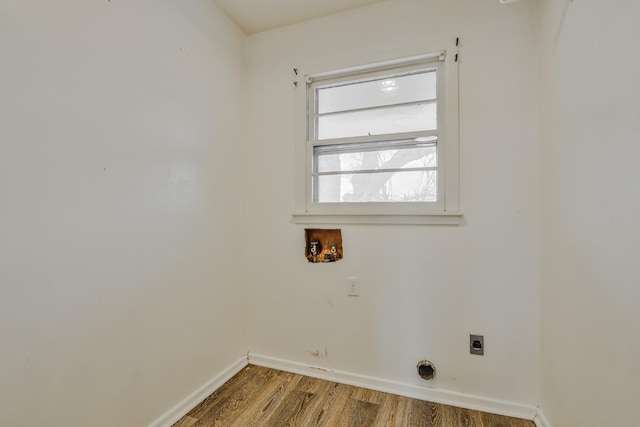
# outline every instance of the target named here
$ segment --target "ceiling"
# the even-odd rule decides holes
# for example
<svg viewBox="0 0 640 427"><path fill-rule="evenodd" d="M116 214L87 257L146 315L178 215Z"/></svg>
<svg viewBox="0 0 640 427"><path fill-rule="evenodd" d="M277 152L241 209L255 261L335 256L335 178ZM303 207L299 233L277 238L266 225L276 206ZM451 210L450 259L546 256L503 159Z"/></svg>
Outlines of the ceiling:
<svg viewBox="0 0 640 427"><path fill-rule="evenodd" d="M385 0L212 0L247 34L251 34L312 19L380 2Z"/></svg>

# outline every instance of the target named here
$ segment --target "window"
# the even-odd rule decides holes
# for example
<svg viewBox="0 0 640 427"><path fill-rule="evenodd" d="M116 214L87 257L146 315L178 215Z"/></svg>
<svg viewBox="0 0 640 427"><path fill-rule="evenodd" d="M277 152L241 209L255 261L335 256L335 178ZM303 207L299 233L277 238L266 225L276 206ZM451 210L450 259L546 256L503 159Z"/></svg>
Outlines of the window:
<svg viewBox="0 0 640 427"><path fill-rule="evenodd" d="M299 216L312 215L316 217L340 215L352 218L357 215L384 217L395 216L446 215L458 210L457 204L448 198L457 198L457 142L447 129L448 109L444 52L438 54L307 76L306 104L305 191L305 212ZM454 161L446 161L447 155L455 156Z"/></svg>

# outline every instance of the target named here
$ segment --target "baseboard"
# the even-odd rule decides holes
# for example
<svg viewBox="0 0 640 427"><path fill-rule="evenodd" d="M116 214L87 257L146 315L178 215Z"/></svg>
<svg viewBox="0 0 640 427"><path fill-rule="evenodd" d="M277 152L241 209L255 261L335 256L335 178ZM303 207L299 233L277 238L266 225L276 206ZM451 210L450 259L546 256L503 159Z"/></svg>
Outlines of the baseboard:
<svg viewBox="0 0 640 427"><path fill-rule="evenodd" d="M257 354L249 353L249 364L257 365L326 380L418 399L475 410L524 419L533 420L537 413L537 408L528 405L456 392L447 390L421 387L416 385L403 383L341 371L322 368Z"/></svg>
<svg viewBox="0 0 640 427"><path fill-rule="evenodd" d="M536 426L537 427L551 427L551 425L544 415L540 408L538 408L534 420L533 420Z"/></svg>
<svg viewBox="0 0 640 427"><path fill-rule="evenodd" d="M227 381L248 365L247 356L243 356L232 364L216 375L206 383L149 425L149 427L170 427L192 409L220 387Z"/></svg>

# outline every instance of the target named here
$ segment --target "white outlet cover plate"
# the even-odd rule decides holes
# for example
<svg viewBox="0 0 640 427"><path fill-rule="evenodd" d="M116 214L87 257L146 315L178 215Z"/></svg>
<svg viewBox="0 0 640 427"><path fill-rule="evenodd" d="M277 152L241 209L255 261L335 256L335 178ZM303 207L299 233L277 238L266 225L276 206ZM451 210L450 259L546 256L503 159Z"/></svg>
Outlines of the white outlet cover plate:
<svg viewBox="0 0 640 427"><path fill-rule="evenodd" d="M359 289L358 278L357 277L349 276L348 278L347 276L348 292L348 296L359 296L360 294Z"/></svg>

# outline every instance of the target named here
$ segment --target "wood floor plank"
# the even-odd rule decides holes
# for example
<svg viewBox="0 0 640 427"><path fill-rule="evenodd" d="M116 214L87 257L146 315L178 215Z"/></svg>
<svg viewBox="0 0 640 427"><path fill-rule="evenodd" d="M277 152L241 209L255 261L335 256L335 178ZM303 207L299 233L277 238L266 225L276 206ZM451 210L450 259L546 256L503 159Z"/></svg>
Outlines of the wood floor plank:
<svg viewBox="0 0 640 427"><path fill-rule="evenodd" d="M360 388L356 388L352 396L353 399L376 404L381 405L385 402L387 394L377 391L368 389Z"/></svg>
<svg viewBox="0 0 640 427"><path fill-rule="evenodd" d="M205 426L231 424L239 412L253 401L254 397L269 380L274 375L273 371L261 368L249 370L244 374L250 377L250 381L247 381L242 387L231 389L225 399L220 399L215 406L205 406L197 415L193 414L191 416L198 419L197 426Z"/></svg>
<svg viewBox="0 0 640 427"><path fill-rule="evenodd" d="M433 427L441 427L444 425L443 414L443 410L444 405L432 403L430 404L431 414L431 420Z"/></svg>
<svg viewBox="0 0 640 427"><path fill-rule="evenodd" d="M535 423L533 421L529 420L520 419L514 418L508 418L511 424L511 427L535 427Z"/></svg>
<svg viewBox="0 0 640 427"><path fill-rule="evenodd" d="M411 404L411 399L404 397L389 394L381 406L375 421L375 425L378 426L401 427L410 425L409 419Z"/></svg>
<svg viewBox="0 0 640 427"><path fill-rule="evenodd" d="M327 412L326 407L326 403L333 399L338 388L338 383L323 380L311 379L311 381L301 381L296 389L314 394L316 397L307 407L304 412L300 412L296 419L297 425L308 427L316 427L320 425ZM306 380L310 377L304 377Z"/></svg>
<svg viewBox="0 0 640 427"><path fill-rule="evenodd" d="M482 417L480 412L446 405L442 405L443 419L443 427L483 427Z"/></svg>
<svg viewBox="0 0 640 427"><path fill-rule="evenodd" d="M483 427L511 427L511 423L509 419L505 417L493 414L486 413L482 412L481 415Z"/></svg>
<svg viewBox="0 0 640 427"><path fill-rule="evenodd" d="M294 389L301 376L274 370L275 374L272 377L271 381L262 387L259 392L254 395L250 404L243 410L239 411L234 420L232 420L228 427L242 427L263 425L262 423L271 413L273 408L287 395L289 391Z"/></svg>
<svg viewBox="0 0 640 427"><path fill-rule="evenodd" d="M173 425L173 427L192 427L197 425L198 420L189 416L185 416L178 421L178 422Z"/></svg>
<svg viewBox="0 0 640 427"><path fill-rule="evenodd" d="M249 382L254 372L260 372L262 368L249 365L243 369L212 394L190 411L187 415L193 418L200 419L206 412L215 407L222 401L226 399L237 390L239 390Z"/></svg>
<svg viewBox="0 0 640 427"><path fill-rule="evenodd" d="M275 426L300 426L299 420L308 408L317 397L315 394L302 391L294 390L283 400L276 410L272 417L268 418L265 422L266 425Z"/></svg>
<svg viewBox="0 0 640 427"><path fill-rule="evenodd" d="M337 426L336 421L340 415L341 411L348 402L356 388L351 386L337 383L332 383L330 388L321 401L314 415L314 426L323 427L328 427Z"/></svg>
<svg viewBox="0 0 640 427"><path fill-rule="evenodd" d="M282 402L295 390L298 383L303 377L295 374L289 374L289 377L282 376L278 386L270 390L268 390L263 400L257 402L249 412L245 415L244 419L239 419L232 422L231 426L236 427L261 426L269 425L265 423L275 412Z"/></svg>
<svg viewBox="0 0 640 427"><path fill-rule="evenodd" d="M317 394L325 390L333 384L336 384L333 382L319 379L305 376L300 376L302 377L296 386L296 390L310 393Z"/></svg>
<svg viewBox="0 0 640 427"><path fill-rule="evenodd" d="M410 425L418 427L440 427L441 420L437 417L440 413L439 405L424 401L415 399L411 399L411 403L409 419Z"/></svg>
<svg viewBox="0 0 640 427"><path fill-rule="evenodd" d="M535 427L531 421L517 419L432 403L294 374L257 366L249 365L202 402L174 425L174 427L214 426L237 427L407 427Z"/></svg>
<svg viewBox="0 0 640 427"><path fill-rule="evenodd" d="M374 426L374 422L380 407L380 405L350 398L341 412L339 417L335 426L354 427L369 427Z"/></svg>

